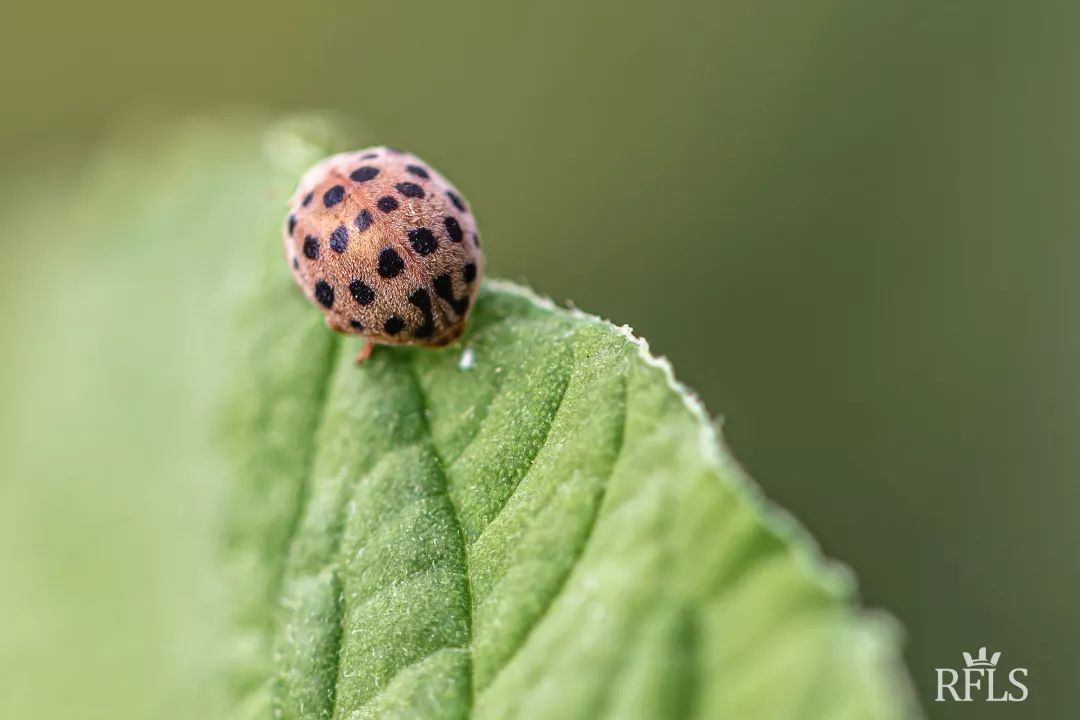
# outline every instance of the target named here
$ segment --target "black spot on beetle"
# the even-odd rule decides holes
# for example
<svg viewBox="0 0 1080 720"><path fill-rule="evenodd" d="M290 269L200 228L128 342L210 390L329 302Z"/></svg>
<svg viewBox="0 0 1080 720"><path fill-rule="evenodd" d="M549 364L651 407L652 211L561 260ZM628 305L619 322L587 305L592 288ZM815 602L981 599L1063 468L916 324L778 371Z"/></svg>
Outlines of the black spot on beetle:
<svg viewBox="0 0 1080 720"><path fill-rule="evenodd" d="M437 250L438 244L437 240L431 230L425 227L421 227L409 231L408 236L411 246L419 255L424 256L430 255Z"/></svg>
<svg viewBox="0 0 1080 720"><path fill-rule="evenodd" d="M454 192L449 190L446 193L449 198L455 207L459 210L463 212L467 211L464 203L461 197Z"/></svg>
<svg viewBox="0 0 1080 720"><path fill-rule="evenodd" d="M405 323L400 317L395 316L391 316L384 322L384 329L387 334L392 335L396 335L404 329Z"/></svg>
<svg viewBox="0 0 1080 720"><path fill-rule="evenodd" d="M375 298L375 294L374 290L360 279L353 279L348 286L351 294L357 303L362 306L366 306L372 303Z"/></svg>
<svg viewBox="0 0 1080 720"><path fill-rule="evenodd" d="M313 192L309 192L302 200L302 206L307 207L312 202L313 198Z"/></svg>
<svg viewBox="0 0 1080 720"><path fill-rule="evenodd" d="M350 178L354 181L359 182L366 182L371 180L378 176L379 172L379 169L371 166L363 166L355 170L350 174Z"/></svg>
<svg viewBox="0 0 1080 720"><path fill-rule="evenodd" d="M448 303L458 315L463 315L468 308L469 304L468 294L459 299L454 296L452 277L448 274L442 274L434 278L433 285L437 296Z"/></svg>
<svg viewBox="0 0 1080 720"><path fill-rule="evenodd" d="M299 270L299 265L298 258L294 256L292 260L292 266L295 270Z"/></svg>
<svg viewBox="0 0 1080 720"><path fill-rule="evenodd" d="M398 201L394 198L390 196L384 196L379 198L376 204L379 209L385 213L389 213L395 210L399 207Z"/></svg>
<svg viewBox="0 0 1080 720"><path fill-rule="evenodd" d="M314 260L318 258L319 254L319 248L317 239L313 236L309 235L305 238L303 245L303 254L309 259Z"/></svg>
<svg viewBox="0 0 1080 720"><path fill-rule="evenodd" d="M463 238L463 232L456 218L447 216L443 222L448 234L453 242L461 242Z"/></svg>
<svg viewBox="0 0 1080 720"><path fill-rule="evenodd" d="M378 153L374 152L370 152L360 156L359 159L364 160L373 159L378 157Z"/></svg>
<svg viewBox="0 0 1080 720"><path fill-rule="evenodd" d="M348 230L342 225L340 225L332 232L329 244L332 250L340 254L346 250L348 243Z"/></svg>
<svg viewBox="0 0 1080 720"><path fill-rule="evenodd" d="M477 273L477 267L475 263L468 263L463 266L462 273L464 281L468 284L470 284L476 279Z"/></svg>
<svg viewBox="0 0 1080 720"><path fill-rule="evenodd" d="M354 319L350 319L349 322L350 327L355 330L360 331L364 330L364 326L361 321Z"/></svg>
<svg viewBox="0 0 1080 720"><path fill-rule="evenodd" d="M330 208L339 203L343 200L345 191L344 187L340 185L335 185L326 191L323 196L323 201L326 208Z"/></svg>
<svg viewBox="0 0 1080 720"><path fill-rule="evenodd" d="M411 293L408 298L409 302L420 309L423 312L431 312L432 307L430 295L425 288L420 288Z"/></svg>
<svg viewBox="0 0 1080 720"><path fill-rule="evenodd" d="M413 165L411 164L406 166L406 170L410 173L416 176L427 180L430 176L426 169L418 165Z"/></svg>
<svg viewBox="0 0 1080 720"><path fill-rule="evenodd" d="M288 232L291 237L294 232L296 226L297 220L295 214L290 214L288 218Z"/></svg>
<svg viewBox="0 0 1080 720"><path fill-rule="evenodd" d="M404 268L404 263L400 255L392 248L385 248L380 252L377 270L379 275L387 280L398 276Z"/></svg>
<svg viewBox="0 0 1080 720"><path fill-rule="evenodd" d="M425 288L419 288L408 297L409 302L420 310L424 316L424 321L422 325L414 330L412 334L417 338L425 338L429 337L434 333L435 327L430 294Z"/></svg>
<svg viewBox="0 0 1080 720"><path fill-rule="evenodd" d="M369 210L363 208L357 215L354 221L354 224L359 231L363 231L370 227L373 223L373 218Z"/></svg>
<svg viewBox="0 0 1080 720"><path fill-rule="evenodd" d="M476 247L480 247L480 239L478 234L473 232L473 236L472 236L474 244Z"/></svg>
<svg viewBox="0 0 1080 720"><path fill-rule="evenodd" d="M319 303L328 309L332 307L334 300L334 291L332 285L322 280L318 280L314 287L314 294Z"/></svg>
<svg viewBox="0 0 1080 720"><path fill-rule="evenodd" d="M395 187L399 193L406 197L413 198L421 198L425 197L425 193L422 187L412 182L400 182L395 185Z"/></svg>

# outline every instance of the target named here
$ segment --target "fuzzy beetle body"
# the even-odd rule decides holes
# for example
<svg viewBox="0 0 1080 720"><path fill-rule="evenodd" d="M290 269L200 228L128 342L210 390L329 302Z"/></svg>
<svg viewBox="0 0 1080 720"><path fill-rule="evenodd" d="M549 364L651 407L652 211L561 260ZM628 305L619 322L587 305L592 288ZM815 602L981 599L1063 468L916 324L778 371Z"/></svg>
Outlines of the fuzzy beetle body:
<svg viewBox="0 0 1080 720"><path fill-rule="evenodd" d="M363 335L370 341L362 355L370 350L370 343L419 345L437 347L452 343L463 331L482 276L483 263L475 220L457 190L441 175L414 155L383 146L328 157L305 173L291 201L284 229L284 248L294 277L307 296L323 311L328 326L338 332Z"/></svg>

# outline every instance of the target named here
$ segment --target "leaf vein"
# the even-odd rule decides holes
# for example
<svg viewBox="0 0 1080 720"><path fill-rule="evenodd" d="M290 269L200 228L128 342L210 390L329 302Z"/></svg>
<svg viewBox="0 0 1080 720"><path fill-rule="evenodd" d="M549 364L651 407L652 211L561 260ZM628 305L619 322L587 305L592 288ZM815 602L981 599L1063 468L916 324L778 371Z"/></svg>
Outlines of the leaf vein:
<svg viewBox="0 0 1080 720"><path fill-rule="evenodd" d="M475 609L469 563L469 546L465 533L461 512L454 500L449 485L449 478L444 461L436 445L428 417L429 403L421 382L414 358L410 358L408 366L419 403L420 418L447 493L448 505L458 532L462 557L465 602L466 608L466 635L464 648L466 655L466 678L468 689L468 715L475 706L475 683L474 674L475 666L472 648Z"/></svg>
<svg viewBox="0 0 1080 720"><path fill-rule="evenodd" d="M535 449L519 477L512 491L508 494L499 507L477 536L473 543L479 542L491 526L498 520L518 491L523 481L528 478L534 467L538 458L547 446L556 419L563 404L571 380L567 378L562 387L555 405L550 415L542 437L539 442L535 444Z"/></svg>
<svg viewBox="0 0 1080 720"><path fill-rule="evenodd" d="M562 578L559 584L540 613L525 632L520 641L484 688L493 686L505 669L509 667L524 647L535 630L540 626L567 586L570 578L590 543L596 526L603 509L603 505L607 497L607 490L623 452L628 414L629 379L624 375L619 435L616 439L610 468L605 481L601 487L599 497L584 536L579 544L575 559Z"/></svg>

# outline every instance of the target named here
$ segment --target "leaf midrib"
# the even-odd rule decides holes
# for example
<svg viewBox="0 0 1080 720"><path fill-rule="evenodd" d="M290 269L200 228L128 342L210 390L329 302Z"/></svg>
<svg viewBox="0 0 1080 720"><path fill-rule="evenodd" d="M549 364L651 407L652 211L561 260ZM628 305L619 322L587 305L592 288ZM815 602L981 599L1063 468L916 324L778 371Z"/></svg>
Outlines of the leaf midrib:
<svg viewBox="0 0 1080 720"><path fill-rule="evenodd" d="M475 605L470 572L469 547L461 518L461 512L450 489L449 478L443 458L435 442L428 417L429 403L417 371L414 357L410 357L407 364L410 378L419 401L420 416L424 433L441 477L456 528L462 555L467 610L466 617L466 636L463 648L466 658L466 678L468 686L468 703L466 717L470 716L475 703L475 693L473 639Z"/></svg>

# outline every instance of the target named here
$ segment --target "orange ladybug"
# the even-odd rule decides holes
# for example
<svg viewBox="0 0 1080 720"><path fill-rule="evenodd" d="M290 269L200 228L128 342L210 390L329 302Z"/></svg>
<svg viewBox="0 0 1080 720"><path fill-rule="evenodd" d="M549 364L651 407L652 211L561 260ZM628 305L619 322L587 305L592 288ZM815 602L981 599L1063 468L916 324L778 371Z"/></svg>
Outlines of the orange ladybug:
<svg viewBox="0 0 1080 720"><path fill-rule="evenodd" d="M305 173L290 203L283 231L285 252L294 278L308 298L324 313L327 326L338 332L363 335L368 341L358 356L358 363L370 354L372 343L440 347L453 342L463 331L482 278L483 262L475 219L456 188L437 172L413 154L387 147L377 147L334 155L321 161Z"/></svg>

